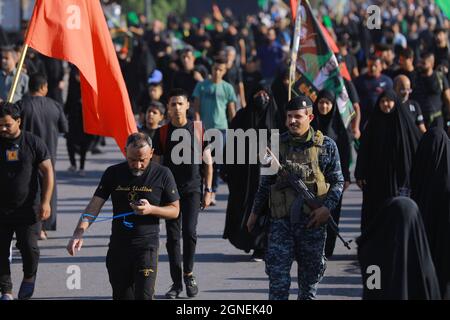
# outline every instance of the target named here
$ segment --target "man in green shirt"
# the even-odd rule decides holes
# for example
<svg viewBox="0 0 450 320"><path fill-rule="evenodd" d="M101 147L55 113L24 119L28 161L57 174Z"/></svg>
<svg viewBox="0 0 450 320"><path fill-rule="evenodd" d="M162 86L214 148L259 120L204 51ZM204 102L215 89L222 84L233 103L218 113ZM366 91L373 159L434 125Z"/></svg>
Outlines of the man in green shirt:
<svg viewBox="0 0 450 320"><path fill-rule="evenodd" d="M226 60L222 58L217 58L214 63L212 70L212 76L211 78L197 84L193 92L194 102L195 120L202 121L205 129L217 129L221 131L222 135L222 148L225 142L225 131L228 127L228 123L234 118L236 111L236 103L237 99L234 89L232 85L222 79L227 71L226 64ZM215 195L218 185L218 181L220 166L214 163L214 170L212 188L212 198L211 205L215 205Z"/></svg>
<svg viewBox="0 0 450 320"><path fill-rule="evenodd" d="M212 70L212 75L211 79L207 79L197 84L193 93L194 100L195 120L201 120L206 129L217 129L224 130L228 128L228 122L234 117L237 98L232 85L222 79L227 70L226 67L226 60L219 58L215 60Z"/></svg>

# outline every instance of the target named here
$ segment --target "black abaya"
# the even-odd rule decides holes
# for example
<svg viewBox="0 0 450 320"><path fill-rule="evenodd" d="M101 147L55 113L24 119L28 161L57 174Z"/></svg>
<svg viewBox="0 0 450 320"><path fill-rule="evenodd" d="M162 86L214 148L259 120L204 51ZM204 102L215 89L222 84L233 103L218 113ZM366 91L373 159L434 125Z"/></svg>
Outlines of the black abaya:
<svg viewBox="0 0 450 320"><path fill-rule="evenodd" d="M224 171L229 190L229 195L226 214L225 228L223 238L228 240L237 248L248 252L252 249L263 249L255 246L255 235L250 234L247 229L246 224L252 208L254 197L258 188L260 173L260 164L249 164L249 144L246 140L246 164L240 164L232 164L225 164ZM260 108L253 99L249 103L246 108L239 110L230 125L230 129L242 129L245 131L249 129L279 129L281 125L276 104L271 96L269 104L265 109ZM270 89L266 88L264 90L270 94ZM253 94L259 91L260 87ZM235 148L236 143L233 141ZM228 140L227 143L232 143Z"/></svg>
<svg viewBox="0 0 450 320"><path fill-rule="evenodd" d="M363 279L363 299L370 300L437 300L441 298L437 279L424 227L418 207L413 200L405 197L398 197L387 200L383 203L378 214L369 228L358 240L358 258L361 268L361 272ZM376 274L367 267L374 266L379 267L379 288L369 289L368 284L377 284L373 280Z"/></svg>
<svg viewBox="0 0 450 320"><path fill-rule="evenodd" d="M450 166L450 140L444 130L439 128L433 128L425 133L418 147L414 161L411 176L411 187L412 191L411 196L417 203L423 219L433 260L438 278L442 297L444 295L450 280Z"/></svg>
<svg viewBox="0 0 450 320"><path fill-rule="evenodd" d="M407 195L410 187L409 177L413 158L420 136L418 129L406 112L393 92L389 90L381 95L370 118L366 128L363 132L355 170L355 176L357 180L365 180L366 184L363 188L363 201L361 215L361 230L363 234L378 211L380 206L386 199L400 195ZM379 106L381 99L386 96L395 100L395 108L389 113L382 112Z"/></svg>
<svg viewBox="0 0 450 320"><path fill-rule="evenodd" d="M350 173L351 145L349 132L346 129L339 112L336 102L335 94L328 90L324 89L319 92L313 107L314 116L315 116L311 124L315 130L320 130L322 133L335 141L338 148L344 180L350 182ZM327 237L325 247L325 255L328 259L333 254L337 235L329 225L327 228ZM326 115L320 114L318 107L318 102L323 98L325 98L333 104L332 110ZM337 225L340 219L343 194L338 204L330 213Z"/></svg>

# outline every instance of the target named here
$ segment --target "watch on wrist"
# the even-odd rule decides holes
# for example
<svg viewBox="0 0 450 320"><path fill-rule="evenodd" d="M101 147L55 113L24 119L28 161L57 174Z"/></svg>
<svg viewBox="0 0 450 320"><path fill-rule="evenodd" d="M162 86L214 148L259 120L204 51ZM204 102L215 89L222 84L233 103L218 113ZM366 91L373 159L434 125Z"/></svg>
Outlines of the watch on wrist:
<svg viewBox="0 0 450 320"><path fill-rule="evenodd" d="M208 193L212 193L213 192L212 188L205 187L204 191Z"/></svg>

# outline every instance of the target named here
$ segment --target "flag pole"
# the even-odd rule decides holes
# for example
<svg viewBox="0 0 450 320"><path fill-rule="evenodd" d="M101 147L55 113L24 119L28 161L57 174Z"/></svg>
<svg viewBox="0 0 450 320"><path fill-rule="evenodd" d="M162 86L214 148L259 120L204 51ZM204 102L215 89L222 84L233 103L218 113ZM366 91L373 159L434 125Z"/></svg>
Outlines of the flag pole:
<svg viewBox="0 0 450 320"><path fill-rule="evenodd" d="M17 88L17 86L24 62L29 46L28 44L24 44L23 48L22 46L19 62L14 76L13 83L11 87L8 95L7 102L12 103L15 92Z"/></svg>
<svg viewBox="0 0 450 320"><path fill-rule="evenodd" d="M29 44L25 42L27 40L31 22L32 18L34 15L37 8L37 2L35 2L32 15L28 23L25 34L24 40L24 44L21 50L19 61L13 81L13 83L8 94L7 101L7 102L12 103L15 92L17 88L18 83L25 59L29 46Z"/></svg>
<svg viewBox="0 0 450 320"><path fill-rule="evenodd" d="M288 97L289 102L292 97L292 89L293 83L295 79L296 67L297 57L299 49L300 42L301 22L301 0L298 3L297 7L295 23L293 39L291 54L290 59L291 57L289 72L289 80Z"/></svg>

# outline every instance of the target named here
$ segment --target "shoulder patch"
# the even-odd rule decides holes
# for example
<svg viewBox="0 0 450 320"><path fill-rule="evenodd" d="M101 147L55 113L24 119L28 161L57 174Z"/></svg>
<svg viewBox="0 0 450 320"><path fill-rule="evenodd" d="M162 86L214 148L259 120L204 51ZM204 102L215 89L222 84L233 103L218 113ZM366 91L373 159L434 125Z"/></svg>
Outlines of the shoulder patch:
<svg viewBox="0 0 450 320"><path fill-rule="evenodd" d="M314 135L313 139L314 145L318 146L322 146L324 141L324 137L323 133L319 130L317 130Z"/></svg>

